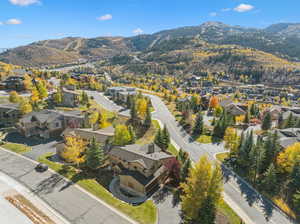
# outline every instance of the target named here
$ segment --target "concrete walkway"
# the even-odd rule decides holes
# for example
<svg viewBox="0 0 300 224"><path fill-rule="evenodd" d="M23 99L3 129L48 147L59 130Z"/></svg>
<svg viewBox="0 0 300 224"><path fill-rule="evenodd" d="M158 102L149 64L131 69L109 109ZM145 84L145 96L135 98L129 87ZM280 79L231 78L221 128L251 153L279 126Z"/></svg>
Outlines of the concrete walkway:
<svg viewBox="0 0 300 224"><path fill-rule="evenodd" d="M22 185L13 179L1 172L0 173L0 208L1 206L0 215L0 223L13 223L32 224L32 222L20 211L6 200L4 197L18 195L20 194L33 204L36 208L40 210L44 215L48 216L51 220L57 224L68 224L70 223L66 220L51 208L44 202L39 198ZM8 219L10 221L4 221Z"/></svg>

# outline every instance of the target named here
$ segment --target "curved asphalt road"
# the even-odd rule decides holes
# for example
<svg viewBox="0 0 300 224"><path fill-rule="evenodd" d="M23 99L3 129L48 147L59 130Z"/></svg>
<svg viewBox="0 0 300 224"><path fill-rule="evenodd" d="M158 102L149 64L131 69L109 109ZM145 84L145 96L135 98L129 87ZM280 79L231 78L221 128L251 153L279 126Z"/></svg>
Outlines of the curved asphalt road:
<svg viewBox="0 0 300 224"><path fill-rule="evenodd" d="M295 223L294 221L289 219L286 215L271 202L263 197L250 186L241 178L236 175L235 173L223 166L224 178L224 199L247 224L290 224ZM155 112L153 112L153 118L160 120L165 125L166 125L170 133L172 140L181 148L188 152L191 158L194 162L198 161L201 156L206 155L213 160L216 153L224 152L225 150L222 145L196 143L191 140L189 135L184 132L166 106L158 96L148 95L151 99ZM106 109L118 112L121 108L108 99L101 93L93 92L89 91L88 94L94 97L95 101Z"/></svg>

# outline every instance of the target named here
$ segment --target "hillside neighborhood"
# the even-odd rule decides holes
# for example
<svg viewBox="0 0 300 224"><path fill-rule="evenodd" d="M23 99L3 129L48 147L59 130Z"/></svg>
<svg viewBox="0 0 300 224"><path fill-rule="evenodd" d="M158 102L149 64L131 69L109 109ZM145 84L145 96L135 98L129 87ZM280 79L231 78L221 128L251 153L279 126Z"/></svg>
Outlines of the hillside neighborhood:
<svg viewBox="0 0 300 224"><path fill-rule="evenodd" d="M229 1L225 0L197 1L173 1L167 0L137 1L133 0L103 1L3 0L0 6L0 224L296 224L300 222L300 31L299 2L291 0L271 4L267 1Z"/></svg>
<svg viewBox="0 0 300 224"><path fill-rule="evenodd" d="M51 72L39 72L19 69L13 70L12 75L20 72L25 76L21 83L24 89L20 89L19 79L15 79L16 85L3 86L0 105L2 148L14 151L39 162L45 166L49 167L76 182L76 174L84 179L96 178L95 184L109 192L114 201L120 200L136 209L147 205L147 211L136 215L134 219L142 223L153 223L156 218L152 215L161 205L163 209L171 209L175 218L181 220L179 202L184 206L185 198L180 195L182 190L188 192L189 170L194 169L192 164L202 155L201 163L205 164L216 157L222 165L223 172L233 172L249 184L263 195L273 201L272 205L290 217L297 219L297 207L288 199L298 193L289 185L281 189L274 187L277 180L285 184L284 172L294 172L297 167L296 160L294 169L290 164L290 151L300 145L300 107L298 107L298 90L258 85L231 85L221 79L209 81L206 76L202 76L179 80L169 77L159 79L149 76L145 79L116 78L115 74L82 76L75 70L67 73ZM217 208L217 223L232 223L228 216L229 208ZM173 197L172 202L161 202L156 198L164 192ZM177 132L188 137L189 146L178 142ZM162 112L162 120L157 121L161 108L162 103L169 114ZM235 219L246 222L244 217L235 215ZM167 117L174 119L171 126ZM261 216L269 218L270 214L266 213ZM282 195L286 190L290 191L288 195ZM216 189L221 189L222 180ZM10 74L5 80L12 80ZM128 208L120 211L128 213ZM177 126L174 131L173 122ZM201 147L208 148L202 151ZM163 216L162 210L158 213Z"/></svg>

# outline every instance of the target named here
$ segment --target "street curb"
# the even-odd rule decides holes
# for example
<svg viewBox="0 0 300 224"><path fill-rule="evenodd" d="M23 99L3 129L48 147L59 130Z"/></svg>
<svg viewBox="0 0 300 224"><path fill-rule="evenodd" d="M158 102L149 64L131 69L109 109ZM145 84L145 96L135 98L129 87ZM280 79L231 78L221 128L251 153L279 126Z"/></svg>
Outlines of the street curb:
<svg viewBox="0 0 300 224"><path fill-rule="evenodd" d="M217 162L218 163L223 167L230 172L234 174L234 177L238 179L245 184L253 191L259 196L259 198L260 202L262 198L272 205L273 205L274 208L288 219L293 223L298 224L294 219L287 214L273 202L271 200L260 193L250 184L241 177L235 172L216 158L216 154L217 155L225 152L221 152L219 153L215 153L214 156Z"/></svg>
<svg viewBox="0 0 300 224"><path fill-rule="evenodd" d="M75 183L63 176L59 174L53 170L49 167L49 169L48 169L51 173L59 175L62 178L66 181L68 182L72 182L75 187L84 193L88 195L92 198L108 208L115 212L116 214L125 219L129 222L133 224L137 224L139 223L135 221L126 215L122 213L115 208L108 204L92 194ZM40 163L36 161L21 155L11 151L5 149L1 147L0 148L0 149L4 151L9 153L27 160L37 165ZM42 199L40 200L42 200L46 203L49 204ZM53 208L53 209L59 213L58 211ZM39 197L38 195L35 196ZM17 179L16 181L18 182Z"/></svg>

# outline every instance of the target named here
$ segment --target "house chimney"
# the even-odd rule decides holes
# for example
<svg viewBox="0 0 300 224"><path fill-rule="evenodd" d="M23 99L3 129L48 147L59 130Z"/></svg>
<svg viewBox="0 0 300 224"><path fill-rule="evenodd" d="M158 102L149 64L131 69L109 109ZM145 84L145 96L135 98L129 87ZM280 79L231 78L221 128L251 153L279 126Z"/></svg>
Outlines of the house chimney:
<svg viewBox="0 0 300 224"><path fill-rule="evenodd" d="M150 154L154 153L155 149L155 147L154 143L152 143L148 145L148 154Z"/></svg>

